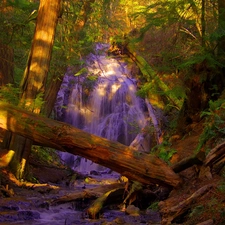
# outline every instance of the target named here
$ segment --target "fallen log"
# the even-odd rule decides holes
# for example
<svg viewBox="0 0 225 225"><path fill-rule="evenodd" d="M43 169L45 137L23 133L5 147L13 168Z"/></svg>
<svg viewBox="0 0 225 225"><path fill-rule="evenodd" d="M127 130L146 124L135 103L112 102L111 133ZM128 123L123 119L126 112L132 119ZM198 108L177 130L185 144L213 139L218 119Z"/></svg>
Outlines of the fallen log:
<svg viewBox="0 0 225 225"><path fill-rule="evenodd" d="M221 169L225 166L225 142L222 143L218 145L210 151L206 158L204 162L204 166L206 167L210 167L213 174L214 173L219 173Z"/></svg>
<svg viewBox="0 0 225 225"><path fill-rule="evenodd" d="M118 198L119 195L120 199L123 194L124 190L124 188L115 188L105 193L100 197L94 201L90 207L88 208L87 213L90 219L98 219L100 215L102 208L108 203L106 202L110 202Z"/></svg>
<svg viewBox="0 0 225 225"><path fill-rule="evenodd" d="M165 186L176 187L181 183L181 178L163 161L156 156L139 152L135 149L121 144L117 142L112 141L87 133L68 124L44 117L19 108L6 103L0 102L0 127L32 140L41 145L55 149L68 152L72 154L81 156L101 165L109 168L125 176L131 180L135 180L145 184L151 184L153 183Z"/></svg>
<svg viewBox="0 0 225 225"><path fill-rule="evenodd" d="M0 168L2 168L7 167L11 160L14 154L14 151L10 150L9 150L4 149L0 151Z"/></svg>
<svg viewBox="0 0 225 225"><path fill-rule="evenodd" d="M200 152L192 156L187 157L183 159L177 163L171 166L171 168L172 168L174 172L178 173L188 168L193 166L194 165L202 165L203 163L204 157L205 159L204 152Z"/></svg>
<svg viewBox="0 0 225 225"><path fill-rule="evenodd" d="M162 220L161 224L164 225L170 225L173 221L174 220L185 213L187 210L191 208L191 204L196 201L197 201L198 198L206 193L209 189L213 187L213 184L207 184L199 189L186 199L182 201L178 204L172 207L167 205L165 202L160 202L159 204L160 212L162 215Z"/></svg>
<svg viewBox="0 0 225 225"><path fill-rule="evenodd" d="M79 191L79 190L74 193L72 193L65 195L53 200L51 203L51 205L63 204L66 203L80 199L91 198L98 198L102 196L105 193L113 189L123 189L124 191L124 184L120 183L115 183L107 185L106 185L93 188L88 189L84 189L81 191Z"/></svg>

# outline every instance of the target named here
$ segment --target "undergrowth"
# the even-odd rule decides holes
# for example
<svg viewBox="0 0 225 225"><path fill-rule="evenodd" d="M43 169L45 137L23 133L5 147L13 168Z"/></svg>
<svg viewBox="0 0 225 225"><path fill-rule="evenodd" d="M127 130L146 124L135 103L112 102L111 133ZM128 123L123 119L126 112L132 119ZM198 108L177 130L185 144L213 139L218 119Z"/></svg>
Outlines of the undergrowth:
<svg viewBox="0 0 225 225"><path fill-rule="evenodd" d="M32 158L42 164L47 165L51 165L60 166L62 164L59 156L55 150L50 148L39 146L34 145L33 147L32 145L31 156Z"/></svg>
<svg viewBox="0 0 225 225"><path fill-rule="evenodd" d="M214 139L217 145L218 144L225 140L225 99L219 99L215 101L209 101L209 108L207 111L203 111L200 117L204 117L205 119L204 129L202 134L200 136L198 145L196 151L197 152L205 145L211 141L211 143ZM207 151L206 154L208 153Z"/></svg>
<svg viewBox="0 0 225 225"><path fill-rule="evenodd" d="M167 142L168 141L163 141L161 144L156 146L152 149L152 153L153 153L163 160L164 161L168 163L169 164L170 164L170 160L173 155L174 154L178 151L172 148L171 147L171 143Z"/></svg>

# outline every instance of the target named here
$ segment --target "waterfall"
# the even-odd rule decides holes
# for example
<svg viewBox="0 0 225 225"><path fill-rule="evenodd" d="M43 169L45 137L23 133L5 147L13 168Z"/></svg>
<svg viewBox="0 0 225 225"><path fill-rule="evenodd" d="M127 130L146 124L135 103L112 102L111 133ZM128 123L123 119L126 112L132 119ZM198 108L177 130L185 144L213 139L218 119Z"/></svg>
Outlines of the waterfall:
<svg viewBox="0 0 225 225"><path fill-rule="evenodd" d="M136 96L136 80L132 78L126 62L114 57L108 57L104 50L108 48L108 45L101 44L97 44L95 53L91 53L86 60L86 69L83 75L75 76L71 73L69 68L63 80L62 86L58 94L58 99L55 107L57 118L87 132L106 138L113 141L117 141L125 145L141 146L142 150L148 152L150 147L150 137L146 134L137 140L136 136L140 133L141 129L145 127L149 120L149 113L153 112L152 108L146 104L144 100ZM73 169L80 172L87 172L91 170L96 170L96 165L90 161L79 157L69 156L64 153L60 156L72 165ZM154 126L157 126L156 118L153 119Z"/></svg>

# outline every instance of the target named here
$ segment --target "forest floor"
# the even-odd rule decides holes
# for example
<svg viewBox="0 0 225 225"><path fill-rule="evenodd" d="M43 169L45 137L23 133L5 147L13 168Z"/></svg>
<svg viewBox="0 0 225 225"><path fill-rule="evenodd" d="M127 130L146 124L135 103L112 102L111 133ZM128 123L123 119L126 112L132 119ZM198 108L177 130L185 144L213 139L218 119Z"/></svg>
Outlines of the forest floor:
<svg viewBox="0 0 225 225"><path fill-rule="evenodd" d="M214 174L211 177L211 173L207 174L208 170L204 172L200 171L200 166L195 165L179 173L182 179L183 179L183 183L181 187L172 191L167 199L163 202L162 206L168 209L179 205L182 206L175 209L178 211L183 207L183 211L171 224L180 224L191 225L195 224L208 225L216 224L220 225L225 224L225 178L223 171L219 174ZM172 148L177 150L177 154L176 152L171 159L171 163L174 164L187 157L194 155L196 149L199 142L199 138L203 130L203 122L199 122L201 123L192 124L185 128L187 134L183 137L176 136L172 137ZM208 185L211 187L195 199L188 201L190 198L192 196L203 187L205 187ZM165 221L167 221L170 216L169 214L165 213ZM165 209L161 210L165 212ZM176 214L176 212L171 214Z"/></svg>
<svg viewBox="0 0 225 225"><path fill-rule="evenodd" d="M168 224L178 224L191 225L195 224L208 225L220 225L225 224L225 174L224 170L219 174L213 174L213 176L207 175L207 172L200 174L199 166L195 165L179 173L183 181L182 185L178 188L171 191L168 198L159 203L159 208L162 218L161 224L167 225ZM181 137L178 135L174 135L171 139L171 148L176 149L177 151L170 160L171 165L189 156L193 155L199 141L199 137L203 129L203 123L197 123L185 128L187 131L185 136ZM34 157L31 161L32 176L39 180L40 183L44 183L57 184L63 180L66 182L70 172L61 165L57 163L49 167L42 163L39 159ZM16 182L10 182L6 177L10 175L5 170L2 170L2 185L6 185L8 183L14 189L15 195L21 193L16 186ZM195 198L191 198L202 188L207 186L208 188ZM147 222L143 224L159 224L159 223ZM127 224L120 221L120 222L113 224ZM174 213L172 209L176 210Z"/></svg>

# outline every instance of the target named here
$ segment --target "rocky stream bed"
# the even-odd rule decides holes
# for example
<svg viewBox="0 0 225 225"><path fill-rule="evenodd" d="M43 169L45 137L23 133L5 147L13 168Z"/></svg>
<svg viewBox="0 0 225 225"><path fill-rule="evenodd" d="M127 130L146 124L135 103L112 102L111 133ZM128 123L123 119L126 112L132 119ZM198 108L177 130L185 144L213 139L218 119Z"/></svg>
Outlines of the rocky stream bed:
<svg viewBox="0 0 225 225"><path fill-rule="evenodd" d="M112 224L125 224L129 225L142 224L160 224L160 216L158 212L149 209L141 210L132 204L125 209L123 209L119 203L119 201L109 202L103 207L98 219L90 219L87 213L87 209L97 197L100 195L98 190L104 188L117 185L124 187L124 184L118 182L118 174L108 174L106 178L101 175L94 175L77 179L68 185L68 183L64 181L56 184L52 183L34 184L28 183L18 186L11 184L5 188L9 191L11 187L11 196L3 195L0 198L0 225L19 224L42 225L48 225L52 224L57 225L80 225L85 224L98 225L103 224L107 225ZM42 172L42 180L45 181L49 175L50 170L52 174L51 179L62 176L62 171L55 170L54 174L52 170L44 168ZM10 176L6 171L2 171L4 181L4 175ZM69 197L71 200L61 200ZM82 196L80 197L71 197L70 196ZM122 198L120 204L123 201Z"/></svg>

